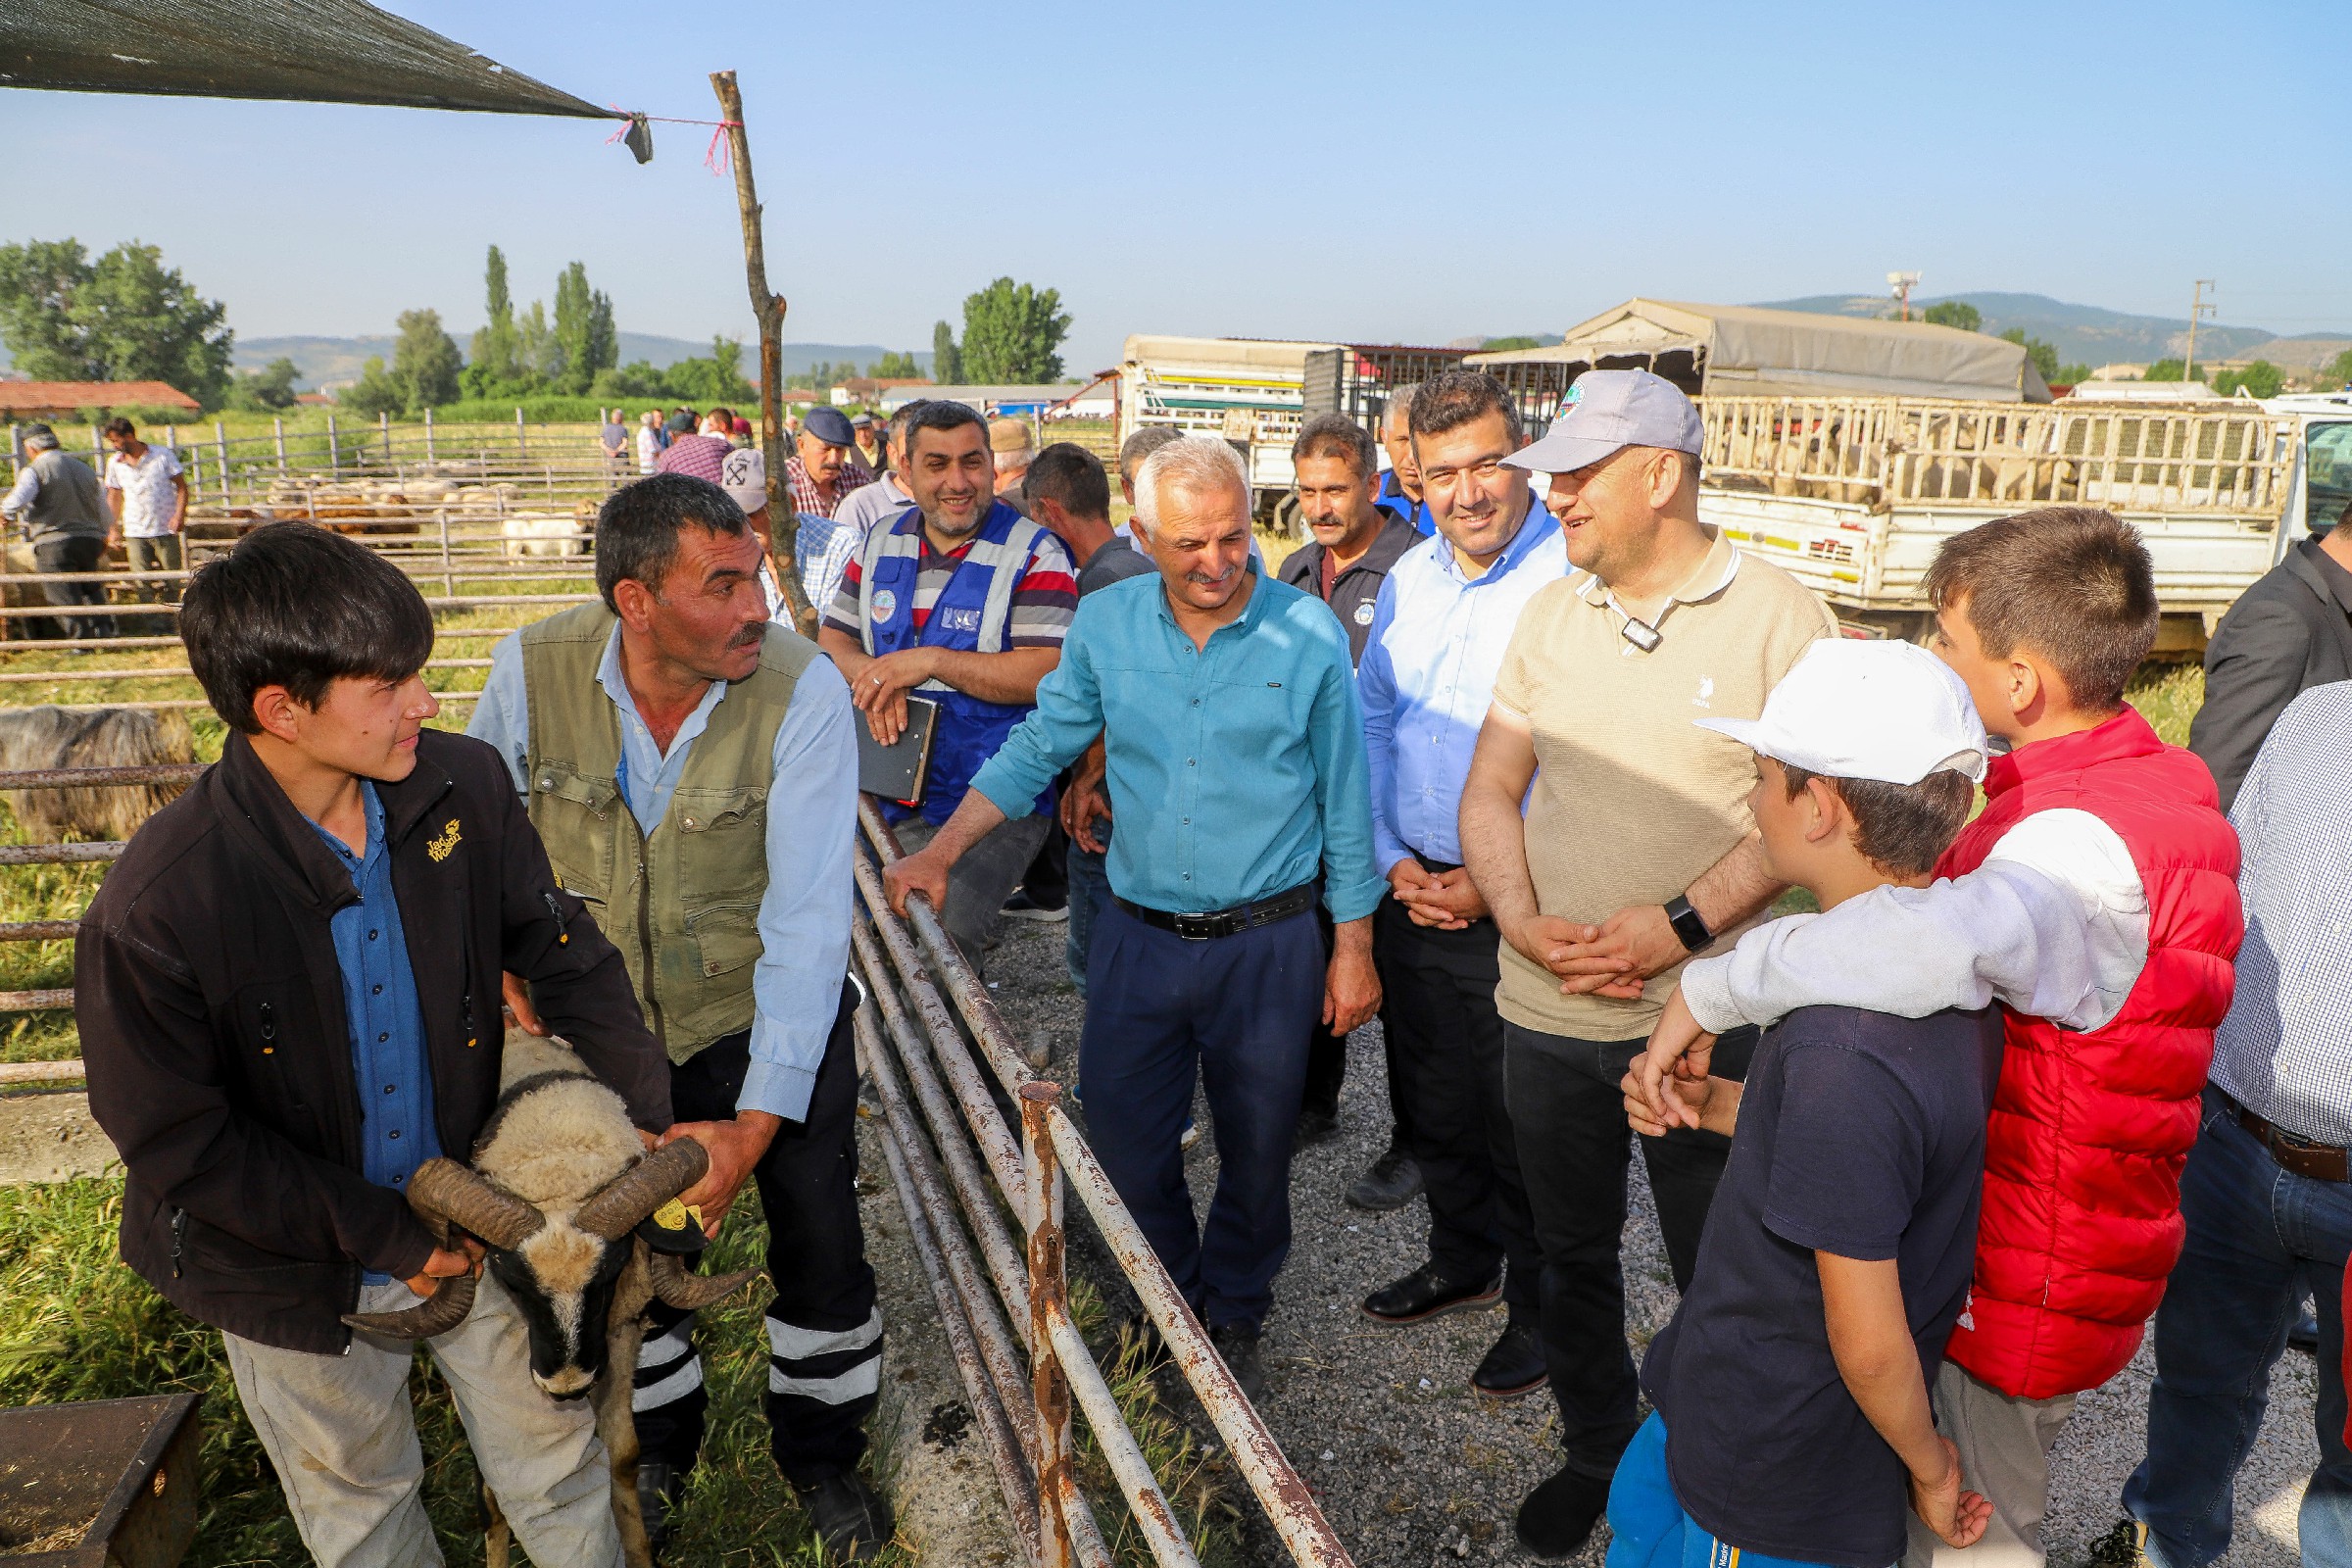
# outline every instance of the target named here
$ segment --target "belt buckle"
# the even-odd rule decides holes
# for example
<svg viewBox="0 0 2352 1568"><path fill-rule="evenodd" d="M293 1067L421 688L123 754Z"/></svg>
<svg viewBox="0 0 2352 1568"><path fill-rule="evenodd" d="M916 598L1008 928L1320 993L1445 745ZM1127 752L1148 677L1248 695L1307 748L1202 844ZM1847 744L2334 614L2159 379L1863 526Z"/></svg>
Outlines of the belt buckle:
<svg viewBox="0 0 2352 1568"><path fill-rule="evenodd" d="M1215 916L1204 912L1180 912L1173 915L1175 934L1184 941L1207 941L1217 934L1210 926Z"/></svg>

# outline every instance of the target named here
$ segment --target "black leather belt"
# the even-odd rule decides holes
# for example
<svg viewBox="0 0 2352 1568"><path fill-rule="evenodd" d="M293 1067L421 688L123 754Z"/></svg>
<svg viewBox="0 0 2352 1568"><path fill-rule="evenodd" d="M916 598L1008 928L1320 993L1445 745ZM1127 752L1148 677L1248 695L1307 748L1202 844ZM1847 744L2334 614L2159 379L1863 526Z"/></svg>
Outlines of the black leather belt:
<svg viewBox="0 0 2352 1568"><path fill-rule="evenodd" d="M1174 913L1145 906L1114 896L1117 906L1139 921L1173 933L1186 940L1205 940L1228 937L1301 913L1312 907L1318 893L1318 883L1310 882L1267 898L1216 911Z"/></svg>
<svg viewBox="0 0 2352 1568"><path fill-rule="evenodd" d="M2311 1180L2342 1184L2352 1180L2352 1158L2343 1148L2320 1144L2279 1129L2232 1099L2229 1102L2233 1106L2238 1123L2258 1140L2280 1168Z"/></svg>

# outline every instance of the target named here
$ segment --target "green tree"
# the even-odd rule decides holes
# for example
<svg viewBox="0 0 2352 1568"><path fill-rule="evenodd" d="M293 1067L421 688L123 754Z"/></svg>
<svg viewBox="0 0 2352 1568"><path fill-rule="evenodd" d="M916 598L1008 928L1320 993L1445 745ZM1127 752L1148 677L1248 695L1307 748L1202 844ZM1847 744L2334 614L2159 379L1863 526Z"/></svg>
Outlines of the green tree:
<svg viewBox="0 0 2352 1568"><path fill-rule="evenodd" d="M337 408L368 418L403 411L406 401L403 390L387 370L382 357L371 357L366 362L360 378L337 396Z"/></svg>
<svg viewBox="0 0 2352 1568"><path fill-rule="evenodd" d="M559 389L576 395L587 392L599 371L616 364L617 344L609 297L591 289L583 264L574 261L558 278L555 300L553 332L556 368L550 374Z"/></svg>
<svg viewBox="0 0 2352 1568"><path fill-rule="evenodd" d="M1507 352L1531 349L1541 346L1539 339L1535 336L1522 334L1485 339L1481 346L1481 352Z"/></svg>
<svg viewBox="0 0 2352 1568"><path fill-rule="evenodd" d="M229 393L228 407L250 412L276 412L292 406L296 403L295 385L300 371L291 360L280 357L259 370L243 372L235 376Z"/></svg>
<svg viewBox="0 0 2352 1568"><path fill-rule="evenodd" d="M2055 378L2046 378L2054 385L2076 385L2093 378L2093 368L2085 364L2077 363L2060 366Z"/></svg>
<svg viewBox="0 0 2352 1568"><path fill-rule="evenodd" d="M39 379L162 380L212 408L220 407L229 391L232 338L221 303L203 299L178 270L164 266L158 246L122 243L91 263L78 241L71 240L0 246L0 334L9 342L18 368Z"/></svg>
<svg viewBox="0 0 2352 1568"><path fill-rule="evenodd" d="M745 380L742 372L743 343L739 340L713 335L711 356L678 361L662 373L663 386L660 395L702 406L746 404L757 396L757 390Z"/></svg>
<svg viewBox="0 0 2352 1568"><path fill-rule="evenodd" d="M2256 359L2242 369L2223 370L2214 377L2213 386L2216 392L2226 396L2234 394L2241 389L2254 398L2278 397L2283 388L2284 376L2280 368L2267 360Z"/></svg>
<svg viewBox="0 0 2352 1568"><path fill-rule="evenodd" d="M2153 382L2179 382L2184 379L2184 364L2180 358L2163 358L2151 364L2143 374L2142 379Z"/></svg>
<svg viewBox="0 0 2352 1568"><path fill-rule="evenodd" d="M611 297L600 290L591 292L588 323L584 350L591 379L605 370L617 366L617 333Z"/></svg>
<svg viewBox="0 0 2352 1568"><path fill-rule="evenodd" d="M1063 365L1056 351L1069 329L1072 318L1059 311L1059 292L1001 277L964 301L964 326L959 353L962 369L977 384L1036 384L1059 380Z"/></svg>
<svg viewBox="0 0 2352 1568"><path fill-rule="evenodd" d="M2029 337L2023 327L2013 327L1998 335L2001 339L2025 347L2031 360L2046 384L2057 378L2058 361L2055 347L2043 340Z"/></svg>
<svg viewBox="0 0 2352 1568"><path fill-rule="evenodd" d="M428 309L404 312L398 318L399 331L389 377L401 393L404 410L419 416L425 409L457 401L463 363L458 346L445 330L438 313Z"/></svg>
<svg viewBox="0 0 2352 1568"><path fill-rule="evenodd" d="M949 322L941 320L935 323L933 338L933 358L932 380L941 385L964 385L960 351Z"/></svg>
<svg viewBox="0 0 2352 1568"><path fill-rule="evenodd" d="M470 356L465 377L465 392L473 397L495 396L520 390L524 375L506 261L498 245L489 246L485 269L486 323L473 334Z"/></svg>
<svg viewBox="0 0 2352 1568"><path fill-rule="evenodd" d="M2343 386L2352 386L2352 348L2341 353L2324 369L2322 383L2324 388L2328 385Z"/></svg>
<svg viewBox="0 0 2352 1568"><path fill-rule="evenodd" d="M1920 318L1926 322L1978 333L1983 327L1982 314L1974 305L1958 300L1943 300L1926 307Z"/></svg>
<svg viewBox="0 0 2352 1568"><path fill-rule="evenodd" d="M912 379L920 377L921 372L914 354L909 352L885 351L879 360L868 366L866 373L870 379Z"/></svg>

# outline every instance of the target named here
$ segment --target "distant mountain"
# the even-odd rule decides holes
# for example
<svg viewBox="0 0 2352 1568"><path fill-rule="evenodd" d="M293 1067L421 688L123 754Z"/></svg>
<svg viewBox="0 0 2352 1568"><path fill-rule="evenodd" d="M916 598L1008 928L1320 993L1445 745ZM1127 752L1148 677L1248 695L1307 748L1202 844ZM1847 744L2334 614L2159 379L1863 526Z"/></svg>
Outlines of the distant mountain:
<svg viewBox="0 0 2352 1568"><path fill-rule="evenodd" d="M2028 293L1984 292L1913 300L1914 312L1948 298L1975 306L1984 318L1984 330L1994 335L2016 327L2054 346L2061 362L2098 366L2109 363L2146 363L2167 357L2180 357L2187 343L2187 319L2127 314ZM2196 342L2199 359L2236 359L2279 339L2271 330L2207 323L2198 325ZM1892 306L1886 297L1829 295L1760 303L1768 308L1875 318L1888 315Z"/></svg>
<svg viewBox="0 0 2352 1568"><path fill-rule="evenodd" d="M368 357L390 357L395 339L389 335L362 335L349 337L298 336L239 338L234 344L233 365L238 370L257 369L281 357L294 361L304 387L357 380ZM662 368L682 359L708 356L710 342L624 331L617 336L621 363L645 360ZM819 362L856 362L861 368L879 360L885 349L871 344L785 343L782 364L787 376L807 370ZM747 371L757 366L758 346L747 339L745 358ZM451 331L463 350L471 340L472 328ZM927 374L931 356L926 349L915 356Z"/></svg>

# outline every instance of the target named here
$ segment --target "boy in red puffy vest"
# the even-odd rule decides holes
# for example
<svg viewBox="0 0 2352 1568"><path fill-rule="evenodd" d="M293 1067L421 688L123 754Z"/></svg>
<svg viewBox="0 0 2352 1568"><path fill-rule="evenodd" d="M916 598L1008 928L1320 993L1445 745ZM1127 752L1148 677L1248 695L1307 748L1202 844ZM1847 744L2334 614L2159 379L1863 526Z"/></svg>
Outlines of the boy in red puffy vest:
<svg viewBox="0 0 2352 1568"><path fill-rule="evenodd" d="M1967 682L1988 733L2011 743L1985 778L1986 808L1944 855L1929 889L1881 889L1822 916L1793 916L1751 931L1733 954L1690 965L1641 1068L1652 1095L1665 1072L1699 1073L1711 1033L1827 1003L1911 1016L2000 1001L2006 1006L2004 1058L1987 1135L1985 1184L1972 1292L1935 1385L1937 1424L1959 1448L1965 1482L1994 1508L1984 1539L1963 1552L1915 1530L1905 1562L1919 1568L2040 1568L2050 1449L2081 1393L2096 1388L2131 1360L2182 1244L2178 1182L2196 1129L2215 1027L2229 1007L2242 922L2236 889L2237 846L2204 763L2161 740L2122 696L2129 676L2152 647L2159 615L2149 558L2135 531L2102 511L2056 507L1997 520L1946 541L1924 583L1937 619L1936 650Z"/></svg>

